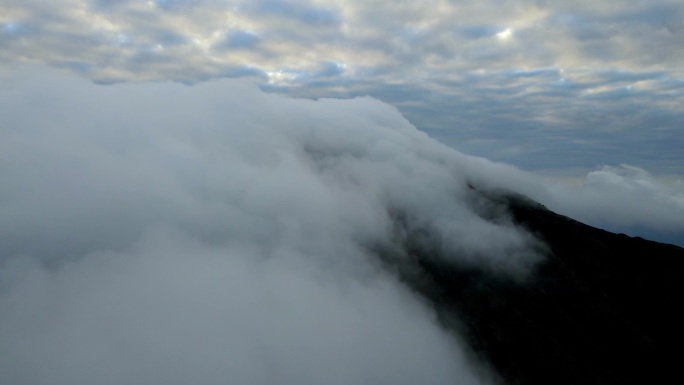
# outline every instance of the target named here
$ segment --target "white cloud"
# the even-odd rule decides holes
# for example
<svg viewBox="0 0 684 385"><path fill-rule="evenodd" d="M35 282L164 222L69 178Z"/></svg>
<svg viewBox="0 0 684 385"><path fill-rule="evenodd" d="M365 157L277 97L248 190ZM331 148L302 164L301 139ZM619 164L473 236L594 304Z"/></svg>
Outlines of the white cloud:
<svg viewBox="0 0 684 385"><path fill-rule="evenodd" d="M501 216L495 224L480 217L481 208L471 197L467 182L483 188L507 188L527 194L555 210L592 224L603 221L607 226L650 226L683 235L682 184L665 185L643 170L629 166L607 167L588 174L581 190L564 188L512 167L457 153L417 130L392 107L371 98L306 100L266 94L246 82L223 80L187 86L167 82L97 86L71 74L29 67L10 72L0 84L0 160L4 180L0 187L0 349L0 382L41 384L154 383L277 383L480 383L457 338L440 327L434 313L389 270L383 268L373 250L396 247L396 241L429 242L436 253L455 262L515 274L524 272L538 260L539 242ZM398 252L390 263L407 263ZM397 215L407 219L405 227L397 226Z"/></svg>
<svg viewBox="0 0 684 385"><path fill-rule="evenodd" d="M35 1L11 1L2 6L0 21L8 32L18 25L27 31L21 39L10 32L3 40L5 61L36 60L57 65L76 61L89 63L88 77L110 81L116 72L118 80L145 79L166 79L187 80L221 75L222 65L252 65L263 71L291 70L309 71L321 62L344 62L355 67L392 68L394 81L404 79L408 74L427 81L437 72L445 74L479 69L542 68L551 65L573 68L623 68L631 71L650 70L670 70L681 65L682 53L676 36L681 26L676 16L684 11L675 1L641 2L619 2L608 7L591 2L544 4L537 2L488 1L478 2L424 0L387 7L383 2L353 1L294 1L274 0L248 1L179 1L163 2L62 0L48 4ZM173 64L157 64L149 71L139 71L136 54L161 44L170 34L179 38L169 54ZM250 39L233 39L240 49L225 49L222 35L233 30L253 31L260 39L257 45ZM494 36L503 41L511 40L514 30L517 43L514 47L492 49L482 35ZM131 38L125 50L116 43L122 33ZM656 39L662 43L656 45L649 43Z"/></svg>
<svg viewBox="0 0 684 385"><path fill-rule="evenodd" d="M614 231L649 237L657 237L663 240L684 245L684 184L682 180L666 181L660 180L641 168L624 164L619 166L604 166L587 174L582 184L578 186L551 185L551 192L554 196L550 205L560 212L587 223Z"/></svg>
<svg viewBox="0 0 684 385"><path fill-rule="evenodd" d="M502 218L495 224L480 217L469 199L466 181L477 177L488 181L508 168L458 154L415 129L395 108L370 98L313 101L266 94L251 84L224 80L189 86L166 83L98 86L69 74L27 67L12 74L10 84L0 89L0 158L4 178L0 192L0 326L0 383L135 383L284 383L288 384L351 383L479 383L458 339L440 327L435 314L383 266L373 250L396 247L397 243L428 241L437 245L434 251L451 261L514 274L523 272L539 258L537 241ZM397 253L389 263L410 263L405 254ZM395 214L408 219L404 228L393 222Z"/></svg>
<svg viewBox="0 0 684 385"><path fill-rule="evenodd" d="M593 167L598 164L634 163L657 174L684 174L680 153L682 145L681 122L684 118L683 47L680 43L684 8L678 0L613 1L608 5L592 1L554 2L524 1L463 1L425 0L388 6L382 1L297 1L275 0L243 1L123 1L94 0L25 1L9 0L0 5L0 63L46 63L54 67L67 68L100 83L148 80L174 80L190 84L215 78L240 77L255 79L267 90L314 98L370 95L398 106L413 123L460 150L535 171L540 167L558 169ZM561 69L566 73L552 78L543 71ZM330 67L330 63L344 63L344 69Z"/></svg>
<svg viewBox="0 0 684 385"><path fill-rule="evenodd" d="M14 283L0 295L0 356L1 380L7 383L52 384L56 382L74 384L186 384L190 381L205 384L342 384L385 383L416 384L476 383L451 337L441 330L427 308L392 278L370 274L365 281L335 275L333 268L317 269L294 250L281 250L267 259L258 251L237 245L213 247L176 231L156 231L146 236L126 253L101 252L51 271L35 266L14 266L11 272Z"/></svg>

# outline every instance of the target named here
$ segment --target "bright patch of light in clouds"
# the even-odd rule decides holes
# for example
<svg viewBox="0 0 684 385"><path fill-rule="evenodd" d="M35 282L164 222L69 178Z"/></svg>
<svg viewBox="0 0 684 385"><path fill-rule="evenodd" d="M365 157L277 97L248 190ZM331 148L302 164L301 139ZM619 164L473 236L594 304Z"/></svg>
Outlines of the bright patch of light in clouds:
<svg viewBox="0 0 684 385"><path fill-rule="evenodd" d="M509 40L512 38L513 34L513 30L510 28L506 28L506 29L496 34L496 36L499 40L504 41Z"/></svg>

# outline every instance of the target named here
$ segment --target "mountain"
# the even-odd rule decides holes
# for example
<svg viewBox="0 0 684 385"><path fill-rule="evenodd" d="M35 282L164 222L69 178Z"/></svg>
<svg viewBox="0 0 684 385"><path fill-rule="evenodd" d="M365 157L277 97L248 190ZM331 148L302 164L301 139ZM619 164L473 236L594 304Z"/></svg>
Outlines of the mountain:
<svg viewBox="0 0 684 385"><path fill-rule="evenodd" d="M0 385L238 384L316 385L321 384L440 385L669 383L676 376L683 339L678 331L684 320L677 312L682 297L683 249L598 230L556 214L522 196L491 187L521 191L555 205L577 190L558 190L517 168L460 153L418 130L395 107L368 97L349 99L299 99L264 92L255 85L225 78L190 86L168 83L96 85L74 75L37 70L17 71L16 84L0 89L0 357ZM618 203L600 214L628 212L626 223L652 224L664 218L665 227L681 229L683 213L674 193L651 182L642 169L632 179L604 170L587 194L566 207L596 207L611 193ZM629 201L643 204L630 211Z"/></svg>
<svg viewBox="0 0 684 385"><path fill-rule="evenodd" d="M681 331L684 321L680 308L684 297L684 248L612 233L586 225L550 211L540 204L517 194L505 192L486 192L472 189L473 194L488 201L499 212L503 209L514 223L526 228L546 245L545 257L527 278L517 279L485 269L446 262L450 258L432 258L430 250L410 241L404 246L419 264L420 273L404 271L405 281L431 302L445 324L459 332L467 340L475 357L489 363L497 378L494 383L530 385L670 383L679 376L684 335Z"/></svg>

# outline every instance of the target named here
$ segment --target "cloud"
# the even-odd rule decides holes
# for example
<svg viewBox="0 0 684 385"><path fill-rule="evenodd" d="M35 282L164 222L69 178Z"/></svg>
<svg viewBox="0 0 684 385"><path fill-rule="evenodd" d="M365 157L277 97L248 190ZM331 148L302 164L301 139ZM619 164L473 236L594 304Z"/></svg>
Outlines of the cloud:
<svg viewBox="0 0 684 385"><path fill-rule="evenodd" d="M235 48L239 49L241 48L245 49L254 48L258 43L260 39L256 34L250 32L237 30L237 31L230 32L226 40L225 45L226 48Z"/></svg>
<svg viewBox="0 0 684 385"><path fill-rule="evenodd" d="M585 2L569 4L542 4L538 2L469 2L423 1L387 7L379 3L353 1L349 2L233 1L160 1L156 2L63 0L60 6L48 7L39 2L10 2L4 6L3 25L26 25L28 29L41 27L43 32L33 35L29 44L12 44L12 51L24 57L34 57L51 63L75 54L64 49L73 45L73 38L91 38L93 43L81 47L81 54L103 71L117 62L106 61L113 55L126 57L124 52L106 40L114 41L119 32L140 39L135 51L159 44L158 34L178 35L188 46L173 52L174 61L183 67L210 66L219 58L232 64L247 59L264 70L296 66L298 70L307 70L322 62L344 62L353 67L391 66L396 80L411 74L426 79L436 72L472 71L479 68L498 69L510 68L577 67L620 68L630 71L671 70L681 64L682 52L677 49L676 39L679 29L676 15L683 11L677 2L621 2L611 7ZM254 56L206 50L219 42L225 31L247 30L272 39L273 43L249 47ZM156 78L178 77L159 66ZM145 74L129 72L125 79L146 78ZM496 44L496 36L505 37L509 44ZM655 39L663 43L657 45L649 44ZM116 64L127 67L125 60Z"/></svg>
<svg viewBox="0 0 684 385"><path fill-rule="evenodd" d="M0 320L2 382L44 384L58 382L74 384L119 384L123 383L180 384L195 381L207 384L241 383L332 384L378 383L478 383L459 358L463 353L437 325L433 315L413 295L390 278L370 275L366 281L336 282L341 279L332 272L310 266L309 261L292 250L283 250L267 259L257 251L238 247L213 247L173 231L157 231L148 235L125 253L101 252L55 270L46 270L21 261L3 270L11 269L13 284L0 298L3 315Z"/></svg>
<svg viewBox="0 0 684 385"><path fill-rule="evenodd" d="M525 169L590 170L601 164L632 163L658 174L684 174L679 154L684 107L682 73L681 17L684 7L676 0L613 2L609 5L586 1L561 2L517 1L419 1L386 6L382 3L363 1L218 1L207 0L151 2L62 0L48 4L38 1L9 1L0 6L0 63L36 62L73 70L99 83L151 80L174 80L190 84L214 78L242 76L260 80L262 89L310 98L372 96L397 106L418 128L464 152L514 164Z"/></svg>
<svg viewBox="0 0 684 385"><path fill-rule="evenodd" d="M508 275L524 274L539 258L540 243L504 216L484 219L472 199L468 183L485 186L510 168L459 154L418 131L392 107L371 98L306 100L268 94L245 82L225 80L186 86L175 83L97 85L68 73L29 67L15 70L0 90L0 159L4 180L0 193L0 333L0 383L186 383L190 379L204 383L454 383L482 383L459 338L442 327L432 309L402 283L391 266L412 263L403 246L428 242L435 257ZM380 259L379 250L396 250Z"/></svg>
<svg viewBox="0 0 684 385"><path fill-rule="evenodd" d="M572 187L560 185L551 185L551 193L555 196L550 204L558 211L595 226L611 230L677 244L684 247L684 183L681 179L663 180L655 177L645 170L638 167L623 164L618 166L604 166L594 171L587 173L581 185Z"/></svg>
<svg viewBox="0 0 684 385"><path fill-rule="evenodd" d="M395 108L371 98L306 100L266 94L249 82L218 80L187 86L176 83L96 85L69 73L30 66L12 71L0 84L0 159L4 182L0 187L0 366L0 383L135 383L282 383L482 383L480 364L472 362L458 336L443 328L433 310L398 278L395 267L412 264L402 246L423 247L447 261L517 277L534 267L544 246L500 213L486 220L482 213L493 209L473 195L469 185L484 189L508 189L525 193L557 211L590 223L601 222L608 228L648 227L676 240L684 232L682 183L665 184L641 169L630 166L606 167L588 174L583 187L574 190L511 167L456 152L415 129Z"/></svg>
<svg viewBox="0 0 684 385"><path fill-rule="evenodd" d="M260 1L249 2L242 6L248 13L257 17L272 16L296 20L305 24L314 25L332 25L340 23L340 17L337 11L332 7L318 6L311 4L307 1L269 0L258 0Z"/></svg>

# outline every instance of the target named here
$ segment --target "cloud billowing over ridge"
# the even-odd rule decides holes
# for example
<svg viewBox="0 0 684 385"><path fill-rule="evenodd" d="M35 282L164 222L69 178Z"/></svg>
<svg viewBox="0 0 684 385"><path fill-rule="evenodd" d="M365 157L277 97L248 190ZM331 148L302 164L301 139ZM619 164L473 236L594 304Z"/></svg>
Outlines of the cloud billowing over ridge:
<svg viewBox="0 0 684 385"><path fill-rule="evenodd" d="M468 384L481 383L456 336L443 329L432 310L386 266L408 261L397 244L428 241L435 254L459 263L520 277L539 260L540 243L501 214L492 221L483 219L482 211L497 210L474 200L470 185L485 189L501 188L521 192L564 214L612 229L648 228L680 242L684 233L681 181L665 185L642 169L625 165L593 171L579 188L564 187L510 166L460 154L415 129L395 108L371 98L306 100L268 94L245 82L225 80L189 86L167 83L98 86L72 74L27 67L4 79L0 91L0 162L3 177L0 196L0 382L17 383L207 383L451 383L457 378ZM377 250L394 250L389 261L378 260Z"/></svg>
<svg viewBox="0 0 684 385"><path fill-rule="evenodd" d="M456 336L443 329L432 310L387 268L374 252L414 240L430 242L436 253L460 263L516 275L524 272L539 259L539 242L501 217L495 223L482 218L470 195L468 183L489 187L499 174L504 184L516 174L513 168L462 155L419 132L392 107L371 98L313 101L266 94L251 84L228 80L189 86L168 83L97 86L73 75L25 68L0 90L0 162L4 179L0 193L0 382L41 384L62 383L276 383L294 384L345 383L480 383ZM397 252L389 264L402 264L410 256ZM397 215L405 220L405 227L396 227Z"/></svg>

